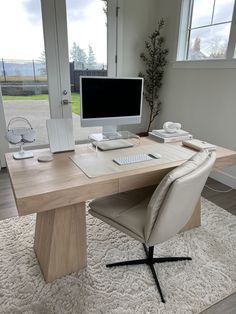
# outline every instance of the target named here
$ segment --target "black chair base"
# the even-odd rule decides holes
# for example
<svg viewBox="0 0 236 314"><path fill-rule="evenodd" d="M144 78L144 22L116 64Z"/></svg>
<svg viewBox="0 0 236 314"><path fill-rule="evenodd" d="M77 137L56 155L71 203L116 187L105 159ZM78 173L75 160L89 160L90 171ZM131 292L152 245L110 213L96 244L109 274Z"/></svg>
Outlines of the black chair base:
<svg viewBox="0 0 236 314"><path fill-rule="evenodd" d="M120 266L129 265L134 265L145 264L149 265L150 268L156 284L158 291L160 295L161 299L162 302L165 303L165 301L156 273L154 266L155 262L156 263L173 262L187 260L192 260L192 258L188 257L172 257L154 258L153 256L154 250L154 246L150 246L148 250L145 244L143 244L143 245L147 258L145 259L134 260L119 262L106 265L106 267Z"/></svg>

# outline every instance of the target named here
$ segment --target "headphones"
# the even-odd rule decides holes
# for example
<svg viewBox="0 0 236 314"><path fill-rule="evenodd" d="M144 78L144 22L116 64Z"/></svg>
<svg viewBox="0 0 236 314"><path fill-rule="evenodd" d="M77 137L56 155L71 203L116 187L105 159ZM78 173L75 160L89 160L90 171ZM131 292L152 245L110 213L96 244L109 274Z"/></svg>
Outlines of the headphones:
<svg viewBox="0 0 236 314"><path fill-rule="evenodd" d="M24 143L31 143L35 141L36 137L36 133L33 129L31 124L30 123L26 118L20 117L15 117L10 120L8 124L7 129L6 137L9 143L13 144ZM24 121L27 125L27 127L17 127L13 128L12 125L16 122L20 122Z"/></svg>
<svg viewBox="0 0 236 314"><path fill-rule="evenodd" d="M169 122L165 122L163 126L163 129L168 133L173 133L178 132L181 128L181 124L179 123Z"/></svg>

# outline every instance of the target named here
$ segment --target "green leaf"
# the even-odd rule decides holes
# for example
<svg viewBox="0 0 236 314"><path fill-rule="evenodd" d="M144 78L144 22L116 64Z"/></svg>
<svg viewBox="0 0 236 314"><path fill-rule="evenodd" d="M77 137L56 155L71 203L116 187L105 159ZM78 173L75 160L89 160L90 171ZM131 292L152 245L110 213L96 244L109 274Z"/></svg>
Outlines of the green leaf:
<svg viewBox="0 0 236 314"><path fill-rule="evenodd" d="M165 40L162 34L162 30L165 24L162 17L157 23L157 27L148 37L148 39L145 43L145 51L140 54L140 58L146 66L145 73L140 72L139 76L144 78L144 98L149 106L150 112L149 120L148 131L152 122L160 112L161 108L161 102L159 98L159 94L162 84L164 74L164 70L167 63L167 56L169 51L165 46Z"/></svg>

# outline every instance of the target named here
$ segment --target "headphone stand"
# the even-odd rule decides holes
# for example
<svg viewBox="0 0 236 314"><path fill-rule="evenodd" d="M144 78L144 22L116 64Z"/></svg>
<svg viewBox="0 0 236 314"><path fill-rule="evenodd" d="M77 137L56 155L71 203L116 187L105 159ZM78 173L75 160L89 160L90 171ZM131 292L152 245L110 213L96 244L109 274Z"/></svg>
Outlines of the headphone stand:
<svg viewBox="0 0 236 314"><path fill-rule="evenodd" d="M33 153L30 151L25 151L23 148L23 144L21 144L20 147L20 151L13 154L13 158L17 160L31 158L33 157Z"/></svg>

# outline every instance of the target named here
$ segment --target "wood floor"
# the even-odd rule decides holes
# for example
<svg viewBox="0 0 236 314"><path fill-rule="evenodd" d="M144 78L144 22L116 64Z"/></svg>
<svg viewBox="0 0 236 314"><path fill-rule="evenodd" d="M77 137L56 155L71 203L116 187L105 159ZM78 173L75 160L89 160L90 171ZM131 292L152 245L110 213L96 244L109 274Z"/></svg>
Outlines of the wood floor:
<svg viewBox="0 0 236 314"><path fill-rule="evenodd" d="M13 194L11 188L9 177L6 170L2 169L0 172L0 220L12 217L17 216L17 212ZM202 194L205 198L211 201L221 207L225 209L234 215L236 215L236 189L226 193L221 193L214 191L210 190L209 188L205 187ZM208 309L202 312L201 314L236 314L236 293L235 293ZM224 191L230 188L212 179L208 179L207 186L211 187L217 190L222 190Z"/></svg>

